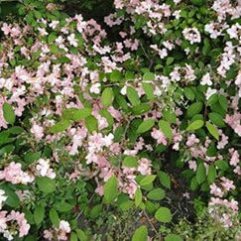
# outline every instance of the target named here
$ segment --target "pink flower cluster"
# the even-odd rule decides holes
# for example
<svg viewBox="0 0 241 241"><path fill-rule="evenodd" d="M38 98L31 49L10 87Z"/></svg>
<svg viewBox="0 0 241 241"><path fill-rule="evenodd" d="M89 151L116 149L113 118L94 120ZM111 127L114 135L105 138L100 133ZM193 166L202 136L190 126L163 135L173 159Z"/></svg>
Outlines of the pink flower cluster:
<svg viewBox="0 0 241 241"><path fill-rule="evenodd" d="M63 220L62 219L59 223L59 227L57 228L46 230L44 230L44 235L43 233L44 238L51 241L52 240L66 241L69 240L69 233L71 232L71 228L69 223L67 221Z"/></svg>
<svg viewBox="0 0 241 241"><path fill-rule="evenodd" d="M14 237L18 235L20 238L25 236L28 234L30 227L25 218L25 217L24 213L17 212L12 210L10 213L7 213L7 211L0 211L0 231L7 240L14 240Z"/></svg>
<svg viewBox="0 0 241 241"><path fill-rule="evenodd" d="M19 163L11 162L8 166L3 169L5 170L0 171L0 180L4 180L13 184L26 184L30 183L34 181L34 176L28 173L29 172L24 172L21 167L21 164Z"/></svg>

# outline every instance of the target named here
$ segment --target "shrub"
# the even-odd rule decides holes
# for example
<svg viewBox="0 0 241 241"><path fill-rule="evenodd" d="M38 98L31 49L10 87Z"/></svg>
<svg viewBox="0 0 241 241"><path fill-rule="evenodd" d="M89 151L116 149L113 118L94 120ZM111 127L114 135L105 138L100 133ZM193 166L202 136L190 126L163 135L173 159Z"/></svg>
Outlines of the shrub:
<svg viewBox="0 0 241 241"><path fill-rule="evenodd" d="M189 1L119 0L99 4L99 1L70 2L26 0L18 3L3 5L2 12L0 55L0 155L1 161L0 182L0 232L3 238L10 240L126 240L141 241L150 238L158 240L234 240L239 238L239 225L240 143L240 66L241 4L227 0L193 0ZM86 14L86 9L92 10Z"/></svg>

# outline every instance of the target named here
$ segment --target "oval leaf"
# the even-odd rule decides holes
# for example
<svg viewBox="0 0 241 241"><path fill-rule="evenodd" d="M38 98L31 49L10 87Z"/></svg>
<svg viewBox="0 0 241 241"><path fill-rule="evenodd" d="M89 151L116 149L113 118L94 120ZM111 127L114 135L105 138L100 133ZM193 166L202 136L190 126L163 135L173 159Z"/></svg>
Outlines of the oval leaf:
<svg viewBox="0 0 241 241"><path fill-rule="evenodd" d="M203 127L204 123L204 121L202 120L197 120L193 122L187 127L187 131L192 131L197 130Z"/></svg>
<svg viewBox="0 0 241 241"><path fill-rule="evenodd" d="M103 105L103 106L107 107L111 105L114 99L114 94L112 88L106 88L102 93L101 98L101 102Z"/></svg>
<svg viewBox="0 0 241 241"><path fill-rule="evenodd" d="M210 134L217 140L219 139L219 133L217 128L215 128L217 127L213 125L209 122L206 122L206 126Z"/></svg>
<svg viewBox="0 0 241 241"><path fill-rule="evenodd" d="M155 122L153 119L148 119L150 120L146 120L142 122L139 126L137 130L137 133L143 133L148 131L154 126Z"/></svg>
<svg viewBox="0 0 241 241"><path fill-rule="evenodd" d="M6 102L3 105L2 109L3 111L3 115L6 122L8 122L8 123L13 125L15 121L15 114L12 106Z"/></svg>
<svg viewBox="0 0 241 241"><path fill-rule="evenodd" d="M110 203L115 200L118 194L118 185L117 178L115 176L111 176L113 177L110 177L107 181L104 186L104 196L105 202L109 204Z"/></svg>
<svg viewBox="0 0 241 241"><path fill-rule="evenodd" d="M135 230L134 234L132 238L132 241L147 241L148 235L148 231L146 226L144 225L141 226Z"/></svg>
<svg viewBox="0 0 241 241"><path fill-rule="evenodd" d="M158 221L166 223L170 222L172 219L172 215L170 211L171 210L165 207L161 207L156 211L155 216L155 217Z"/></svg>

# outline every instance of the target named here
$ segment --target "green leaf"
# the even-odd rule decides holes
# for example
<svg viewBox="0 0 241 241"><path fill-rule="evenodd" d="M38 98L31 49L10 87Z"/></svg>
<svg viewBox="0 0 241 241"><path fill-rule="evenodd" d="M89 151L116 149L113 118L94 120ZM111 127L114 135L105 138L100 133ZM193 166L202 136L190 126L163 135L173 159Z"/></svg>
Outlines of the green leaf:
<svg viewBox="0 0 241 241"><path fill-rule="evenodd" d="M114 94L112 88L108 87L110 88L103 89L105 90L102 92L101 99L101 103L104 104L102 105L106 107L111 106L114 99Z"/></svg>
<svg viewBox="0 0 241 241"><path fill-rule="evenodd" d="M139 97L138 93L137 92L134 88L130 87L127 87L127 96L132 105L135 106L139 105L141 103Z"/></svg>
<svg viewBox="0 0 241 241"><path fill-rule="evenodd" d="M142 193L140 188L138 188L135 193L135 204L137 208L141 203L142 201Z"/></svg>
<svg viewBox="0 0 241 241"><path fill-rule="evenodd" d="M113 82L117 82L121 81L122 77L121 71L120 73L118 70L113 70L113 71L110 75L110 80Z"/></svg>
<svg viewBox="0 0 241 241"><path fill-rule="evenodd" d="M213 122L212 123L221 128L226 126L225 121L224 123L223 118L220 114L213 112L211 113L208 114L209 119Z"/></svg>
<svg viewBox="0 0 241 241"><path fill-rule="evenodd" d="M204 121L202 120L197 120L193 122L187 127L187 131L192 131L197 130L203 127L204 123Z"/></svg>
<svg viewBox="0 0 241 241"><path fill-rule="evenodd" d="M0 150L0 156L5 154L9 154L14 151L15 147L16 146L9 144L11 145L6 145L2 148Z"/></svg>
<svg viewBox="0 0 241 241"><path fill-rule="evenodd" d="M76 232L78 237L80 241L87 241L88 239L88 238L84 231L80 229L76 229Z"/></svg>
<svg viewBox="0 0 241 241"><path fill-rule="evenodd" d="M167 122L172 123L176 123L176 115L173 111L169 110L164 110L163 113L163 117Z"/></svg>
<svg viewBox="0 0 241 241"><path fill-rule="evenodd" d="M55 185L55 181L54 180L47 177L37 177L36 180L39 190L47 194L54 192L56 187Z"/></svg>
<svg viewBox="0 0 241 241"><path fill-rule="evenodd" d="M9 133L15 135L22 134L20 133L24 132L24 129L22 127L16 126L14 126L10 128L6 131Z"/></svg>
<svg viewBox="0 0 241 241"><path fill-rule="evenodd" d="M141 115L149 111L151 108L150 104L144 103L141 104L136 106L135 105L132 109L132 113L135 115Z"/></svg>
<svg viewBox="0 0 241 241"><path fill-rule="evenodd" d="M206 3L204 2L207 0L191 0L192 3L198 6L201 6Z"/></svg>
<svg viewBox="0 0 241 241"><path fill-rule="evenodd" d="M226 111L228 107L228 102L226 97L222 95L219 95L218 100L222 108Z"/></svg>
<svg viewBox="0 0 241 241"><path fill-rule="evenodd" d="M167 188L170 189L171 187L171 183L170 178L168 174L162 171L160 171L158 175L159 177L159 179L162 185Z"/></svg>
<svg viewBox="0 0 241 241"><path fill-rule="evenodd" d="M67 120L62 120L56 123L56 124L51 127L50 128L50 132L54 134L65 131L66 129L70 127L71 123L71 121Z"/></svg>
<svg viewBox="0 0 241 241"><path fill-rule="evenodd" d="M71 232L70 241L78 241L78 238L76 233L75 232Z"/></svg>
<svg viewBox="0 0 241 241"><path fill-rule="evenodd" d="M71 204L63 200L61 201L57 203L56 202L54 206L57 210L58 211L63 213L70 212L73 208L74 207L73 204Z"/></svg>
<svg viewBox="0 0 241 241"><path fill-rule="evenodd" d="M146 186L150 184L155 180L156 176L157 175L147 175L149 176L145 176L140 182L140 186Z"/></svg>
<svg viewBox="0 0 241 241"><path fill-rule="evenodd" d="M123 137L125 131L125 127L124 129L123 125L118 126L115 130L114 135L114 142L120 142Z"/></svg>
<svg viewBox="0 0 241 241"><path fill-rule="evenodd" d="M98 122L96 118L93 116L92 115L88 116L86 119L85 117L85 122L86 128L87 128L89 132L97 131L98 129Z"/></svg>
<svg viewBox="0 0 241 241"><path fill-rule="evenodd" d="M185 87L184 90L184 94L186 98L192 101L195 99L195 94L192 89L193 88L187 87Z"/></svg>
<svg viewBox="0 0 241 241"><path fill-rule="evenodd" d="M206 126L210 134L217 140L219 139L219 133L217 128L209 122L206 122Z"/></svg>
<svg viewBox="0 0 241 241"><path fill-rule="evenodd" d="M147 197L152 200L156 201L161 200L165 197L165 192L164 190L160 188L157 188L152 190L148 193Z"/></svg>
<svg viewBox="0 0 241 241"><path fill-rule="evenodd" d="M228 162L227 162L223 160L218 160L215 162L215 166L219 168L220 170L225 171L229 169L229 167Z"/></svg>
<svg viewBox="0 0 241 241"><path fill-rule="evenodd" d="M198 184L202 184L206 179L206 169L203 163L200 163L197 168L196 177Z"/></svg>
<svg viewBox="0 0 241 241"><path fill-rule="evenodd" d="M39 159L40 159L41 155L41 152L28 152L23 156L25 163L26 161L29 165L30 164Z"/></svg>
<svg viewBox="0 0 241 241"><path fill-rule="evenodd" d="M168 57L166 61L166 65L169 65L173 63L175 59L172 57Z"/></svg>
<svg viewBox="0 0 241 241"><path fill-rule="evenodd" d="M214 165L210 165L208 168L208 178L207 176L208 180L208 183L211 184L215 181L217 175L216 171L216 167Z"/></svg>
<svg viewBox="0 0 241 241"><path fill-rule="evenodd" d="M172 215L169 208L164 207L160 207L156 212L155 214L155 218L160 222L167 223L171 221L172 219Z"/></svg>
<svg viewBox="0 0 241 241"><path fill-rule="evenodd" d="M102 204L97 204L99 205L95 205L94 208L93 206L90 212L90 214L89 214L91 219L96 219L102 212Z"/></svg>
<svg viewBox="0 0 241 241"><path fill-rule="evenodd" d="M38 205L38 207L37 205L34 211L34 219L36 224L39 225L44 219L45 214L45 210L43 206L42 205Z"/></svg>
<svg viewBox="0 0 241 241"><path fill-rule="evenodd" d="M132 241L147 241L148 239L148 231L146 226L144 225L141 226L135 230L134 235L132 237Z"/></svg>
<svg viewBox="0 0 241 241"><path fill-rule="evenodd" d="M76 108L68 108L63 111L63 118L67 120L71 120L76 121L84 120L86 118L91 115L92 109L90 108L84 108L80 109Z"/></svg>
<svg viewBox="0 0 241 241"><path fill-rule="evenodd" d="M151 81L155 79L155 74L151 72L146 72L143 76L143 80L146 81Z"/></svg>
<svg viewBox="0 0 241 241"><path fill-rule="evenodd" d="M192 117L197 114L201 112L203 108L203 103L201 102L195 102L197 103L193 103L192 106L191 104L187 110L187 115L189 118Z"/></svg>
<svg viewBox="0 0 241 241"><path fill-rule="evenodd" d="M216 93L212 95L211 95L207 101L207 104L210 106L217 103L218 101L218 94Z"/></svg>
<svg viewBox="0 0 241 241"><path fill-rule="evenodd" d="M183 241L183 240L179 235L173 234L169 234L165 237L164 241Z"/></svg>
<svg viewBox="0 0 241 241"><path fill-rule="evenodd" d="M127 167L137 167L138 165L138 161L136 157L132 156L128 156L124 158L123 165Z"/></svg>
<svg viewBox="0 0 241 241"><path fill-rule="evenodd" d="M153 85L149 83L144 82L143 81L142 86L148 99L151 100L155 98L154 94L154 90Z"/></svg>
<svg viewBox="0 0 241 241"><path fill-rule="evenodd" d="M105 109L101 109L99 112L101 116L105 118L107 120L109 128L110 127L112 127L114 123L114 120L112 116L109 111Z"/></svg>
<svg viewBox="0 0 241 241"><path fill-rule="evenodd" d="M36 241L37 239L37 237L32 235L28 235L24 240L25 241Z"/></svg>
<svg viewBox="0 0 241 241"><path fill-rule="evenodd" d="M109 204L115 200L118 195L118 182L116 177L115 176L111 176L113 177L110 177L107 181L104 186L104 198L105 202Z"/></svg>
<svg viewBox="0 0 241 241"><path fill-rule="evenodd" d="M137 130L137 133L143 133L148 131L154 126L155 122L153 119L147 119L149 120L144 120L139 126Z"/></svg>
<svg viewBox="0 0 241 241"><path fill-rule="evenodd" d="M59 222L60 222L59 216L57 212L54 208L51 208L49 212L49 217L54 227L58 227L59 226Z"/></svg>
<svg viewBox="0 0 241 241"><path fill-rule="evenodd" d="M0 187L5 191L7 198L7 199L5 203L10 207L14 208L18 208L20 203L20 200L17 194L11 189L7 187L6 188L4 187L5 188Z"/></svg>
<svg viewBox="0 0 241 241"><path fill-rule="evenodd" d="M2 109L3 111L3 116L6 122L8 122L8 123L13 125L15 121L16 117L15 118L15 113L12 106L6 102L3 105Z"/></svg>
<svg viewBox="0 0 241 241"><path fill-rule="evenodd" d="M170 127L170 123L168 123L168 122L164 120L160 120L159 123L159 127L164 134L168 139L172 139L173 135L171 125Z"/></svg>

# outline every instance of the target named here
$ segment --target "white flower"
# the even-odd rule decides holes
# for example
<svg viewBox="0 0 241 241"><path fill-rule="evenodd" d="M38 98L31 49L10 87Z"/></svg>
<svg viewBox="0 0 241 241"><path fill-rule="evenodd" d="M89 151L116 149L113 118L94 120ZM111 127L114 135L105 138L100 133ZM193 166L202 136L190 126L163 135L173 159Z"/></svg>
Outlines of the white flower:
<svg viewBox="0 0 241 241"><path fill-rule="evenodd" d="M3 203L7 200L7 196L5 196L5 191L1 189L0 190L0 211L2 209Z"/></svg>
<svg viewBox="0 0 241 241"><path fill-rule="evenodd" d="M123 95L126 95L127 93L127 86L126 85L121 89L120 93Z"/></svg>
<svg viewBox="0 0 241 241"><path fill-rule="evenodd" d="M101 85L100 83L96 83L92 85L90 89L90 93L100 94L98 93L100 93L100 89Z"/></svg>
<svg viewBox="0 0 241 241"><path fill-rule="evenodd" d="M206 85L211 86L212 84L211 78L209 73L205 74L202 78L201 83L201 85Z"/></svg>
<svg viewBox="0 0 241 241"><path fill-rule="evenodd" d="M44 28L38 28L38 30L41 36L45 36L49 34L48 33Z"/></svg>
<svg viewBox="0 0 241 241"><path fill-rule="evenodd" d="M69 222L65 221L66 220L61 220L59 224L59 229L65 232L66 233L70 233L71 231L70 225Z"/></svg>
<svg viewBox="0 0 241 241"><path fill-rule="evenodd" d="M104 137L105 146L110 146L113 142L114 136L111 132L109 135Z"/></svg>
<svg viewBox="0 0 241 241"><path fill-rule="evenodd" d="M67 37L68 40L70 44L71 45L75 47L79 46L78 45L78 43L75 37L75 33L74 35L73 33Z"/></svg>
<svg viewBox="0 0 241 241"><path fill-rule="evenodd" d="M56 174L54 173L52 168L50 168L49 160L39 159L37 164L36 169L39 175L44 176L46 176L52 179L54 179L56 176Z"/></svg>
<svg viewBox="0 0 241 241"><path fill-rule="evenodd" d="M37 140L41 140L43 138L44 134L44 128L42 126L35 124L33 124L31 130L30 128L30 132L34 135Z"/></svg>
<svg viewBox="0 0 241 241"><path fill-rule="evenodd" d="M53 29L55 29L59 23L59 21L55 20L53 21L48 25Z"/></svg>
<svg viewBox="0 0 241 241"><path fill-rule="evenodd" d="M241 86L241 72L240 70L235 80L235 84L238 86Z"/></svg>
<svg viewBox="0 0 241 241"><path fill-rule="evenodd" d="M177 19L179 19L181 16L181 10L177 10L173 12L173 16Z"/></svg>
<svg viewBox="0 0 241 241"><path fill-rule="evenodd" d="M64 40L62 36L59 36L55 41L58 45L59 43L59 45L64 43Z"/></svg>
<svg viewBox="0 0 241 241"><path fill-rule="evenodd" d="M184 38L190 42L192 44L196 43L200 43L201 41L201 37L200 33L197 28L193 27L194 28L186 28L182 31Z"/></svg>
<svg viewBox="0 0 241 241"><path fill-rule="evenodd" d="M10 230L4 230L3 235L8 241L10 241L14 239L13 236L9 231Z"/></svg>
<svg viewBox="0 0 241 241"><path fill-rule="evenodd" d="M207 90L206 95L206 99L208 100L213 94L217 93L217 90L215 89L213 89L209 87Z"/></svg>
<svg viewBox="0 0 241 241"><path fill-rule="evenodd" d="M167 49L165 48L161 49L158 51L158 53L161 59L164 59L168 54Z"/></svg>
<svg viewBox="0 0 241 241"><path fill-rule="evenodd" d="M154 91L154 95L159 97L160 96L162 95L162 92L160 88L156 87L155 87Z"/></svg>

